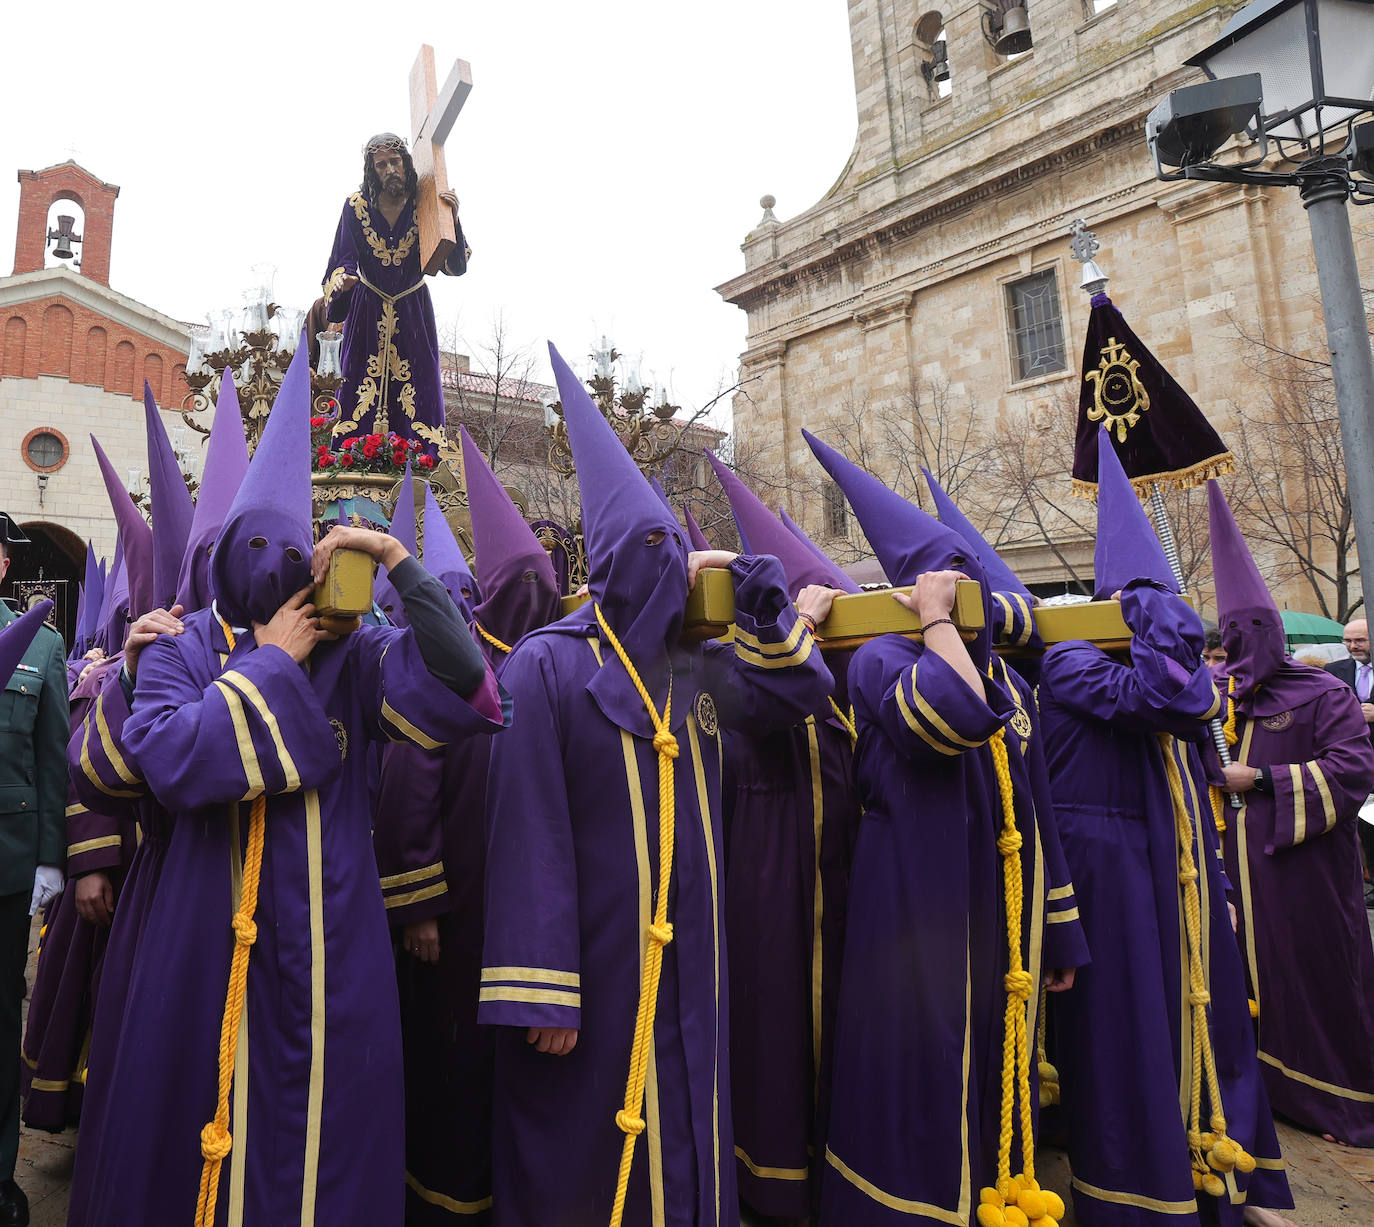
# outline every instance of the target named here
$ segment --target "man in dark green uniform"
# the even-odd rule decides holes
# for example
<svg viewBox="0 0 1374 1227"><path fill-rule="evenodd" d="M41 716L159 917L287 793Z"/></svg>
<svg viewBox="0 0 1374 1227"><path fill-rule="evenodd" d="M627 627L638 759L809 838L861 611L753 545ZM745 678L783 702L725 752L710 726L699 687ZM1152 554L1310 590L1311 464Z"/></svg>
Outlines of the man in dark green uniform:
<svg viewBox="0 0 1374 1227"><path fill-rule="evenodd" d="M22 1227L29 1222L27 1199L13 1179L19 1142L21 1014L26 987L25 972L31 916L61 890L66 837L68 701L62 637L46 625L35 637L0 694L0 1227ZM30 544L7 514L0 512L0 582L8 571L12 548ZM8 626L18 615L0 602L0 626Z"/></svg>

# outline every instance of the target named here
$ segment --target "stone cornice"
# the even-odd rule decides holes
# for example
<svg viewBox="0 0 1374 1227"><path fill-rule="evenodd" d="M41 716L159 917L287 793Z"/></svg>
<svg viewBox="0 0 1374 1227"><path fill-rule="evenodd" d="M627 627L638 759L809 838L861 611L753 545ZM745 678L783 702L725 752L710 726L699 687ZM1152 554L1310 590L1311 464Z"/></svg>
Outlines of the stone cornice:
<svg viewBox="0 0 1374 1227"><path fill-rule="evenodd" d="M190 337L187 326L92 279L74 273L61 266L0 279L0 310L51 297L65 298L147 337L158 344L174 350L185 351Z"/></svg>

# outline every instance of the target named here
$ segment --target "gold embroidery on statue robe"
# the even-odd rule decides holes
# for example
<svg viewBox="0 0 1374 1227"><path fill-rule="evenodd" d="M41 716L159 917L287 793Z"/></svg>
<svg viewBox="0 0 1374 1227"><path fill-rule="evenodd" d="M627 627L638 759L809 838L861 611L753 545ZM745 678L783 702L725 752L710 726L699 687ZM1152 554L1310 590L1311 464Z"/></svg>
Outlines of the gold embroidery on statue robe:
<svg viewBox="0 0 1374 1227"><path fill-rule="evenodd" d="M376 258L385 267L400 267L409 255L418 237L418 223L413 219L410 227L393 248L379 236L372 226L372 221L366 200L361 193L355 193L349 197L349 201L360 224L363 237Z"/></svg>

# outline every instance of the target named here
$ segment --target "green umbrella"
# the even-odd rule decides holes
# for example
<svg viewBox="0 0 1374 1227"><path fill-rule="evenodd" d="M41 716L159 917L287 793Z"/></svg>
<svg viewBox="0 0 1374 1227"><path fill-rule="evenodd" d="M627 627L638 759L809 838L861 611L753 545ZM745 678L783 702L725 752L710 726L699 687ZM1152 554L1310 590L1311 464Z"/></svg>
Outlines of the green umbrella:
<svg viewBox="0 0 1374 1227"><path fill-rule="evenodd" d="M1281 616L1288 644L1311 643L1325 643L1340 642L1343 637L1344 626L1333 620L1316 614L1287 610L1283 610Z"/></svg>

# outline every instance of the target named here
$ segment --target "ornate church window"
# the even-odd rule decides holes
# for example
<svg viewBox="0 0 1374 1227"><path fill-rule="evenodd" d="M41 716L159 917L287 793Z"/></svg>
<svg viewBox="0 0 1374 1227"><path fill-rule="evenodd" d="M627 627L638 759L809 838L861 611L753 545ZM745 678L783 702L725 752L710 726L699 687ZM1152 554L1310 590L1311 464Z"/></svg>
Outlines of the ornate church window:
<svg viewBox="0 0 1374 1227"><path fill-rule="evenodd" d="M41 427L29 432L25 437L21 446L23 458L31 468L41 473L50 473L62 467L69 455L68 442L61 433L51 428Z"/></svg>
<svg viewBox="0 0 1374 1227"><path fill-rule="evenodd" d="M1049 268L1006 284L1005 289L1014 378L1021 381L1066 370L1064 331L1055 268Z"/></svg>

